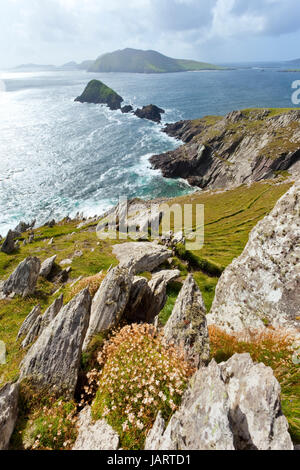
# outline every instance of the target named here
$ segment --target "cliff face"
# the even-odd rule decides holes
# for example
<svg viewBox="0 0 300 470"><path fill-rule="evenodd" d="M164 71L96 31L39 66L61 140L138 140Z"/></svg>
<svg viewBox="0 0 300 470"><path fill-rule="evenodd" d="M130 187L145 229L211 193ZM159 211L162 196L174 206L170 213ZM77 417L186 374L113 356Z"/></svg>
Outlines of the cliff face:
<svg viewBox="0 0 300 470"><path fill-rule="evenodd" d="M203 188L220 188L238 186L242 184L274 177L276 172L289 171L294 172L299 171L300 149L300 110L256 110L234 111L225 117L209 116L201 119L190 121L184 121L167 125L164 132L183 141L185 144L173 151L151 157L150 161L154 169L161 169L163 176L171 178L186 178L191 185Z"/></svg>

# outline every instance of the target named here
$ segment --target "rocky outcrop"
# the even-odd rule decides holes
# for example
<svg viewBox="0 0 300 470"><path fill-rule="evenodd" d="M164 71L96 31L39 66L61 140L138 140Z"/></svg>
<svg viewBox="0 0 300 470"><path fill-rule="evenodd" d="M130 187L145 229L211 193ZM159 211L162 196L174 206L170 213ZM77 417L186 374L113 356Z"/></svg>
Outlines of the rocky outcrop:
<svg viewBox="0 0 300 470"><path fill-rule="evenodd" d="M105 104L112 110L116 110L121 109L121 103L123 102L123 98L119 95L113 90L100 81L98 80L93 80L89 82L81 96L78 97L74 100L81 103Z"/></svg>
<svg viewBox="0 0 300 470"><path fill-rule="evenodd" d="M131 113L133 111L133 107L130 105L126 105L121 108L121 112L124 114Z"/></svg>
<svg viewBox="0 0 300 470"><path fill-rule="evenodd" d="M31 326L25 338L21 344L21 347L24 349L32 343L38 336L40 332L41 323L42 321L42 317L39 315Z"/></svg>
<svg viewBox="0 0 300 470"><path fill-rule="evenodd" d="M152 279L148 282L146 278L138 276L134 277L128 302L124 313L124 317L127 321L137 323L153 323L156 317L164 307L167 299L167 284L180 276L180 271L176 270L166 270L153 274Z"/></svg>
<svg viewBox="0 0 300 470"><path fill-rule="evenodd" d="M165 111L155 105L149 104L151 105L145 106L141 109L139 108L133 113L138 117L144 119L146 119L159 123L161 122L161 114L165 113Z"/></svg>
<svg viewBox="0 0 300 470"><path fill-rule="evenodd" d="M35 257L29 257L19 264L19 265L9 278L4 283L2 289L3 293L7 296L11 294L17 294L25 297L34 293L40 270L41 264L39 259Z"/></svg>
<svg viewBox="0 0 300 470"><path fill-rule="evenodd" d="M47 279L50 275L56 260L57 256L58 255L55 255L50 258L47 259L42 263L39 275L44 278Z"/></svg>
<svg viewBox="0 0 300 470"><path fill-rule="evenodd" d="M14 430L15 425L17 420L18 412L19 385L9 383L0 389L0 450L7 450L11 436Z"/></svg>
<svg viewBox="0 0 300 470"><path fill-rule="evenodd" d="M134 273L139 273L147 271L151 272L167 260L173 253L165 247L155 243L145 242L130 242L128 243L118 244L113 247L113 252L122 266L129 268Z"/></svg>
<svg viewBox="0 0 300 470"><path fill-rule="evenodd" d="M213 360L207 368L201 368L194 376L188 389L184 395L180 409L173 415L166 429L161 414L157 419L153 429L148 435L146 442L146 450L293 450L293 445L288 430L288 424L286 419L282 414L280 402L280 387L271 369L262 364L254 364L248 354L240 355L236 354L226 363L218 365Z"/></svg>
<svg viewBox="0 0 300 470"><path fill-rule="evenodd" d="M37 340L30 349L22 362L21 367L20 381L26 379L30 381L31 385L39 389L48 391L58 396L64 395L69 397L73 397L77 381L83 343L89 323L91 299L88 289L85 289L67 304L59 313L56 317L43 331Z"/></svg>
<svg viewBox="0 0 300 470"><path fill-rule="evenodd" d="M9 254L13 253L16 247L15 243L15 239L18 234L11 230L10 229L1 247L1 251L4 253Z"/></svg>
<svg viewBox="0 0 300 470"><path fill-rule="evenodd" d="M14 230L16 232L21 234L29 230L32 230L35 225L36 221L37 220L33 220L31 223L27 223L22 221L20 222L19 223Z"/></svg>
<svg viewBox="0 0 300 470"><path fill-rule="evenodd" d="M63 295L62 295L56 299L55 300L45 312L42 317L41 320L40 332L44 330L56 317L60 311L63 305Z"/></svg>
<svg viewBox="0 0 300 470"><path fill-rule="evenodd" d="M109 329L117 325L122 317L123 313L128 301L131 289L133 278L133 276L129 270L125 267L117 266L109 272L103 281L94 298L92 304L90 321L86 337L84 343L84 350L86 350L93 335Z"/></svg>
<svg viewBox="0 0 300 470"><path fill-rule="evenodd" d="M173 344L183 351L186 357L194 363L196 367L208 362L210 354L209 338L206 319L206 311L200 290L194 280L193 276L190 274L185 281L174 306L172 313L164 329L164 344Z"/></svg>
<svg viewBox="0 0 300 470"><path fill-rule="evenodd" d="M41 309L40 305L36 305L32 310L26 318L21 326L21 327L18 333L17 338L18 339L23 336L27 335L27 334L36 321L39 316L41 315Z"/></svg>
<svg viewBox="0 0 300 470"><path fill-rule="evenodd" d="M74 446L73 450L77 451L82 450L90 450L94 451L105 450L117 450L119 446L119 436L105 420L100 420L93 423L91 413L91 409L88 405L79 415L78 428L78 436Z"/></svg>
<svg viewBox="0 0 300 470"><path fill-rule="evenodd" d="M166 126L165 131L168 135L182 140L185 144L177 149L161 155L156 155L150 158L153 168L162 170L163 176L170 178L186 178L191 185L203 188L227 188L274 177L277 172L288 170L292 172L300 160L300 135L299 131L300 111L278 111L277 115L269 110L234 111L223 118L211 116L192 121L183 121Z"/></svg>
<svg viewBox="0 0 300 470"><path fill-rule="evenodd" d="M300 233L300 191L300 184L296 183L278 202L275 207L267 217L260 221L250 234L249 241L240 257L234 260L232 264L226 269L220 279L216 289L216 293L211 312L207 317L209 324L216 324L228 331L241 331L245 329L260 329L268 325L283 328L300 328L300 324L297 320L299 314L300 294L300 282L299 271L300 249L299 245Z"/></svg>

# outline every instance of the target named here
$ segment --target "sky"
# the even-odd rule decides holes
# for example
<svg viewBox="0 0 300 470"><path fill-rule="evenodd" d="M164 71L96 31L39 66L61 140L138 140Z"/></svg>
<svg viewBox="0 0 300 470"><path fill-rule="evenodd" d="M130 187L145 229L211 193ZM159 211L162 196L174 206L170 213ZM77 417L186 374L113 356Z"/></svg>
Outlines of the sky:
<svg viewBox="0 0 300 470"><path fill-rule="evenodd" d="M26 63L51 64L59 65L74 60L79 62L86 59L96 59L100 54L127 47L143 49L153 49L172 57L201 60L214 63L246 62L251 61L271 61L295 59L300 56L299 46L300 40L300 0L294 0L0 0L0 68L7 68Z"/></svg>

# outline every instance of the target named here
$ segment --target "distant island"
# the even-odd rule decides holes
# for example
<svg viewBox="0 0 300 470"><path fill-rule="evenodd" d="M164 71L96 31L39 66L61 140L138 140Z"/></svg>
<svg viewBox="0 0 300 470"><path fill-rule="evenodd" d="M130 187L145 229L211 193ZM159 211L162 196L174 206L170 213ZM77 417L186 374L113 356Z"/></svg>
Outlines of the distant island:
<svg viewBox="0 0 300 470"><path fill-rule="evenodd" d="M300 67L300 58L292 60L289 61L286 61L285 64L287 64L291 66L298 67Z"/></svg>
<svg viewBox="0 0 300 470"><path fill-rule="evenodd" d="M112 72L121 73L143 73L150 74L182 72L191 71L228 70L228 68L194 60L176 59L168 57L156 51L150 50L147 51L135 49L127 48L125 49L103 54L95 60L86 60L80 63L73 61L67 63L60 66L51 65L27 64L23 64L15 67L15 70L34 71L61 71L84 70L88 72L101 73L107 73Z"/></svg>
<svg viewBox="0 0 300 470"><path fill-rule="evenodd" d="M126 48L126 49L116 51L102 55L88 68L88 72L115 72L138 73L169 73L189 71L214 70L224 70L223 67L218 66L207 63L194 61L195 60L174 59L152 50L145 51L136 49Z"/></svg>

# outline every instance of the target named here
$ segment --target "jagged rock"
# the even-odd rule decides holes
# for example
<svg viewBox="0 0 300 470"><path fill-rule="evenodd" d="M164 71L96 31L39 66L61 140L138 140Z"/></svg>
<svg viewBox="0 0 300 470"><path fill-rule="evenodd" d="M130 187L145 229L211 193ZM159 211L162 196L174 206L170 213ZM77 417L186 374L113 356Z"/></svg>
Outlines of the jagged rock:
<svg viewBox="0 0 300 470"><path fill-rule="evenodd" d="M17 232L21 234L31 229L35 226L36 220L33 220L32 222L28 224L22 221L20 222L14 230L16 232Z"/></svg>
<svg viewBox="0 0 300 470"><path fill-rule="evenodd" d="M69 274L71 271L71 267L69 267L63 270L56 276L55 281L55 282L60 283L65 283L67 282L69 278Z"/></svg>
<svg viewBox="0 0 300 470"><path fill-rule="evenodd" d="M30 244L32 244L34 240L34 234L33 233L29 235L28 242Z"/></svg>
<svg viewBox="0 0 300 470"><path fill-rule="evenodd" d="M159 123L161 122L161 114L165 113L165 111L155 105L150 104L150 105L145 106L141 109L139 108L133 113L138 117L144 119L146 119Z"/></svg>
<svg viewBox="0 0 300 470"><path fill-rule="evenodd" d="M257 364L253 363L249 354L234 355L230 360L220 365L222 379L226 385L230 409L230 413L229 417L232 427L234 438L235 448L239 450L293 450L293 445L288 430L288 422L282 413L280 399L281 388L273 373L272 369L261 363Z"/></svg>
<svg viewBox="0 0 300 470"><path fill-rule="evenodd" d="M42 332L37 340L30 349L22 362L21 366L20 381L24 379L30 380L31 384L36 387L41 389L45 389L59 396L64 395L71 397L74 395L75 387L77 382L82 350L82 346L89 322L90 315L91 299L88 289L85 289L74 298L62 309L56 317Z"/></svg>
<svg viewBox="0 0 300 470"><path fill-rule="evenodd" d="M300 155L300 136L298 130L300 115L299 110L283 111L276 116L270 115L270 110L253 110L244 112L235 112L223 117L213 117L175 123L166 126L165 131L168 135L182 140L185 144L174 150L151 157L150 161L154 169L160 169L164 177L173 178L186 178L190 184L204 188L227 188L275 177L277 171L287 171L292 172L299 163Z"/></svg>
<svg viewBox="0 0 300 470"><path fill-rule="evenodd" d="M72 259L65 259L63 260L59 263L61 266L67 266L72 264Z"/></svg>
<svg viewBox="0 0 300 470"><path fill-rule="evenodd" d="M95 451L104 450L117 450L119 446L119 436L105 420L100 420L93 423L91 412L91 408L88 406L83 409L79 415L78 428L78 437L72 450L91 450Z"/></svg>
<svg viewBox="0 0 300 470"><path fill-rule="evenodd" d="M133 280L133 276L128 269L120 266L117 266L109 272L103 281L94 298L92 303L90 323L84 343L84 351L88 346L89 342L93 335L111 328L118 324L122 316L128 301Z"/></svg>
<svg viewBox="0 0 300 470"><path fill-rule="evenodd" d="M299 195L300 183L296 183L278 202L275 207L267 217L260 221L250 234L249 241L240 257L234 260L232 264L225 270L218 283L215 297L210 314L207 317L209 324L216 324L228 331L241 331L245 329L260 329L268 325L283 328L300 328L300 324L297 318L299 314L300 294L300 281L299 272L300 248L299 244L300 230L300 214Z"/></svg>
<svg viewBox="0 0 300 470"><path fill-rule="evenodd" d="M138 199L134 199L120 203L115 207L103 215L98 222L97 231L98 236L101 236L101 232L104 228L111 227L122 233L129 233L132 239L143 239L147 240L149 237L149 229L150 227L153 234L159 233L159 226L163 214L160 208L160 204L149 203L149 202Z"/></svg>
<svg viewBox="0 0 300 470"><path fill-rule="evenodd" d="M11 436L14 430L17 419L18 413L19 384L13 384L9 383L0 389L0 450L7 450Z"/></svg>
<svg viewBox="0 0 300 470"><path fill-rule="evenodd" d="M53 237L49 240L48 244L49 246L53 244L54 242L54 238Z"/></svg>
<svg viewBox="0 0 300 470"><path fill-rule="evenodd" d="M130 105L126 105L122 107L121 106L121 111L123 114L130 113L133 111L133 107Z"/></svg>
<svg viewBox="0 0 300 470"><path fill-rule="evenodd" d="M146 278L137 276L134 277L130 293L130 295L124 314L124 318L131 322L139 323L141 322L152 323L164 306L167 300L166 289L168 282L180 276L180 271L176 270L166 270L153 274L152 279L148 282Z"/></svg>
<svg viewBox="0 0 300 470"><path fill-rule="evenodd" d="M2 289L4 294L8 296L13 293L25 297L34 293L40 270L41 264L39 259L35 257L28 257L18 265L16 269L4 284Z"/></svg>
<svg viewBox="0 0 300 470"><path fill-rule="evenodd" d="M164 344L173 344L182 349L187 358L193 361L196 367L208 362L210 354L209 338L206 319L206 311L200 290L194 280L193 276L190 274L185 281L174 306L172 313L164 329Z"/></svg>
<svg viewBox="0 0 300 470"><path fill-rule="evenodd" d="M48 278L51 272L57 257L57 255L55 255L50 258L47 259L42 263L39 275L45 278L46 279Z"/></svg>
<svg viewBox="0 0 300 470"><path fill-rule="evenodd" d="M27 334L36 321L39 316L41 315L41 309L40 305L36 305L32 310L26 318L23 323L18 333L17 338L18 339L22 336L28 335Z"/></svg>
<svg viewBox="0 0 300 470"><path fill-rule="evenodd" d="M122 266L129 268L134 273L139 273L147 271L152 271L167 260L171 256L171 252L163 246L154 243L144 242L130 242L128 243L120 244L113 246L113 252Z"/></svg>
<svg viewBox="0 0 300 470"><path fill-rule="evenodd" d="M55 300L45 312L42 318L40 329L40 332L44 330L56 317L61 309L63 305L63 296L62 294L59 298L55 299Z"/></svg>
<svg viewBox="0 0 300 470"><path fill-rule="evenodd" d="M7 254L12 254L15 249L15 242L14 240L16 237L17 236L15 232L11 230L10 229L2 245L1 250L3 252Z"/></svg>
<svg viewBox="0 0 300 470"><path fill-rule="evenodd" d="M165 431L163 430L164 424L162 418L158 416L153 431L148 434L146 442L146 450L293 450L293 445L288 430L288 424L286 419L282 414L280 402L280 387L271 369L262 364L254 364L249 354L236 354L226 363L218 365L213 360L208 367L200 368L194 376L188 389L184 394L181 406L171 419Z"/></svg>
<svg viewBox="0 0 300 470"><path fill-rule="evenodd" d="M39 315L36 319L35 321L30 328L26 336L21 345L22 348L24 349L33 342L40 332L41 323L42 321L42 317Z"/></svg>
<svg viewBox="0 0 300 470"><path fill-rule="evenodd" d="M5 343L1 340L0 341L0 365L2 365L6 364L6 347Z"/></svg>

